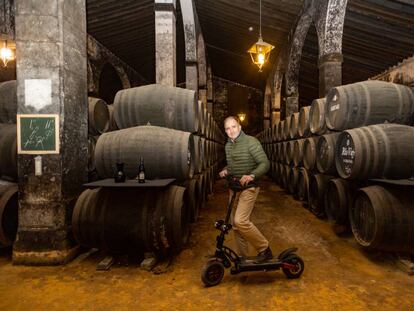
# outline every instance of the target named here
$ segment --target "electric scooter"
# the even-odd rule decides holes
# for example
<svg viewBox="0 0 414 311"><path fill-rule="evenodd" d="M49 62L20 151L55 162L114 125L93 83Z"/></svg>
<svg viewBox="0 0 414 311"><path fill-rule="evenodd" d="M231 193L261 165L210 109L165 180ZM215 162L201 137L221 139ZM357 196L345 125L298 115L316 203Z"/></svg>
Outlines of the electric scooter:
<svg viewBox="0 0 414 311"><path fill-rule="evenodd" d="M270 271L282 269L287 278L292 279L299 278L304 270L304 261L296 254L297 248L289 248L280 253L276 259L271 260L259 263L255 262L256 257L242 257L230 248L224 245L225 236L233 228L229 222L230 216L237 193L256 185L249 183L248 185L242 186L237 178L229 176L227 178L229 187L233 192L232 196L227 208L227 212L225 220L219 220L215 222L215 226L220 232L216 239L216 248L215 255L207 261L202 270L201 278L206 287L218 285L221 281L224 275L225 268L229 268L233 265L230 271L231 275L249 271Z"/></svg>

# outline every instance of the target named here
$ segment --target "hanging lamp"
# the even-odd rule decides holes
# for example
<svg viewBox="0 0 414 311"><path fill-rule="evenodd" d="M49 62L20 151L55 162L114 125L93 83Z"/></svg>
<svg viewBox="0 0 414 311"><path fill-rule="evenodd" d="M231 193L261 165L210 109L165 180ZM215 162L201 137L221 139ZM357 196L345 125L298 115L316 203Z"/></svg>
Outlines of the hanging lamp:
<svg viewBox="0 0 414 311"><path fill-rule="evenodd" d="M250 55L253 63L259 67L259 72L261 72L264 65L268 60L270 55L270 53L274 47L274 46L264 41L263 41L262 37L261 26L261 0L259 0L259 4L260 8L259 13L259 37L257 42L253 44L249 50L247 51Z"/></svg>
<svg viewBox="0 0 414 311"><path fill-rule="evenodd" d="M4 43L3 47L0 50L0 59L2 60L4 68L5 67L7 67L8 62L14 60L15 58L13 51L7 46L7 40L5 40Z"/></svg>

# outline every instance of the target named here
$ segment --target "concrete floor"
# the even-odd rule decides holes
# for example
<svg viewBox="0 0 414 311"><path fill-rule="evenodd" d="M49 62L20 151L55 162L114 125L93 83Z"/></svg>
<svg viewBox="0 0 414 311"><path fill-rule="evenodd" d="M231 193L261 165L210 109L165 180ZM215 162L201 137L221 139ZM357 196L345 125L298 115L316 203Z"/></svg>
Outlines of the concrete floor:
<svg viewBox="0 0 414 311"><path fill-rule="evenodd" d="M128 264L121 260L108 271L96 271L96 265L103 256L98 252L88 256L82 255L67 265L55 267L36 267L12 266L9 253L3 251L0 257L0 310L211 310L219 308L229 310L414 310L414 279L397 269L386 255L373 251L362 250L351 237L336 237L328 223L316 218L299 203L276 186L267 181L263 185L253 217L255 223L270 240L273 252L277 253L290 246L297 246L306 266L304 274L297 280L287 280L282 272L255 272L233 276L227 271L222 283L216 287L206 288L201 284L200 271L208 255L214 251L214 243L217 232L213 227L214 220L224 217L227 195L222 181L215 184L215 193L200 216L199 222L193 226L190 244L174 261L167 272L159 275L139 269L137 264Z"/></svg>

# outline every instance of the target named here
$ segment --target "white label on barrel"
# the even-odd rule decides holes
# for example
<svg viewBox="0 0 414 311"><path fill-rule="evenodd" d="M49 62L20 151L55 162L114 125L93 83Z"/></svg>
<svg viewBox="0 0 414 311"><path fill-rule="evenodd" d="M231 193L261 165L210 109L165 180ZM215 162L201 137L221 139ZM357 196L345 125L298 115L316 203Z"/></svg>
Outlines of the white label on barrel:
<svg viewBox="0 0 414 311"><path fill-rule="evenodd" d="M339 109L340 105L338 104L334 105L332 105L330 109L331 112Z"/></svg>
<svg viewBox="0 0 414 311"><path fill-rule="evenodd" d="M354 145L349 136L348 136L345 142L345 144L342 144L341 148L341 152L342 166L345 173L349 175L351 174L355 158L355 150Z"/></svg>

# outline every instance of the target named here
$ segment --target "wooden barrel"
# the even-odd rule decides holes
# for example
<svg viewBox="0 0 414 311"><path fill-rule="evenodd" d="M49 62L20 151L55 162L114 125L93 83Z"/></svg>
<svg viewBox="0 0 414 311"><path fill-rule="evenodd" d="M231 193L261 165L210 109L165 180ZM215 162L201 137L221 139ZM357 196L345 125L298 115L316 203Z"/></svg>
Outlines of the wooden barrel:
<svg viewBox="0 0 414 311"><path fill-rule="evenodd" d="M197 113L197 100L195 91L192 90L158 84L153 84L121 90L117 92L114 102L116 124L122 129L150 123L151 125L165 127L190 132L198 132L199 128L199 122ZM207 131L210 131L208 118L205 122L207 127Z"/></svg>
<svg viewBox="0 0 414 311"><path fill-rule="evenodd" d="M278 119L272 126L272 142L277 142L278 140L278 130L280 121Z"/></svg>
<svg viewBox="0 0 414 311"><path fill-rule="evenodd" d="M17 89L17 85L16 80L13 80L0 83L0 123L16 123L17 107L17 94L16 96Z"/></svg>
<svg viewBox="0 0 414 311"><path fill-rule="evenodd" d="M118 127L115 120L114 115L114 106L112 105L108 105L107 108L108 108L109 116L109 127L108 131L113 131L118 130Z"/></svg>
<svg viewBox="0 0 414 311"><path fill-rule="evenodd" d="M309 208L317 217L321 217L325 216L325 207L324 205L325 201L325 197L328 181L335 177L327 175L319 174L313 174L309 180Z"/></svg>
<svg viewBox="0 0 414 311"><path fill-rule="evenodd" d="M275 180L278 185L281 185L282 179L281 172L282 174L282 164L278 162L276 162L276 167Z"/></svg>
<svg viewBox="0 0 414 311"><path fill-rule="evenodd" d="M316 149L317 143L320 137L318 136L313 136L315 137L310 137L305 139L303 149L304 147L303 153L304 151L303 161L304 167L309 170L313 170L316 164Z"/></svg>
<svg viewBox="0 0 414 311"><path fill-rule="evenodd" d="M309 196L309 171L302 167L299 171L298 188L297 193L298 191L298 199L305 202L308 202Z"/></svg>
<svg viewBox="0 0 414 311"><path fill-rule="evenodd" d="M283 142L281 143L280 154L281 154L280 159L281 163L285 163L286 156L287 142Z"/></svg>
<svg viewBox="0 0 414 311"><path fill-rule="evenodd" d="M278 139L279 141L283 141L284 139L284 125L285 121L283 120L279 122L278 127Z"/></svg>
<svg viewBox="0 0 414 311"><path fill-rule="evenodd" d="M72 217L72 228L75 239L83 246L94 247L116 253L142 253L146 251L153 252L160 256L179 252L188 238L189 229L189 211L185 202L185 187L170 186L162 189L154 189L100 188L92 190L88 189L83 192L76 202Z"/></svg>
<svg viewBox="0 0 414 311"><path fill-rule="evenodd" d="M17 129L16 124L0 124L0 176L7 177L8 179L15 180L17 177Z"/></svg>
<svg viewBox="0 0 414 311"><path fill-rule="evenodd" d="M196 108L196 112L199 125L198 126L198 134L200 135L204 135L206 129L205 126L204 116L205 116L204 110L205 108L202 101L198 100L197 99Z"/></svg>
<svg viewBox="0 0 414 311"><path fill-rule="evenodd" d="M207 137L210 141L212 138L212 125L213 119L212 115L208 112L207 113L207 124L206 139Z"/></svg>
<svg viewBox="0 0 414 311"><path fill-rule="evenodd" d="M290 137L290 130L291 116L287 116L285 120L284 119L283 138L285 140L288 140Z"/></svg>
<svg viewBox="0 0 414 311"><path fill-rule="evenodd" d="M386 187L376 185L360 189L357 193L354 204L349 212L352 231L357 242L362 246L372 248L396 252L406 252L414 254L414 210L413 206L414 198L414 192L410 189Z"/></svg>
<svg viewBox="0 0 414 311"><path fill-rule="evenodd" d="M108 106L104 100L97 98L92 97L88 97L88 113L89 135L98 135L104 133L108 131L110 126L109 120L110 116L109 113Z"/></svg>
<svg viewBox="0 0 414 311"><path fill-rule="evenodd" d="M202 170L205 170L207 167L208 166L207 161L208 161L207 156L207 148L206 143L207 145L207 140L203 137L201 137L201 152L202 166Z"/></svg>
<svg viewBox="0 0 414 311"><path fill-rule="evenodd" d="M203 152L201 139L199 136L195 135L193 135L194 141L194 172L198 174L201 173L202 169L202 162L204 159L202 152Z"/></svg>
<svg viewBox="0 0 414 311"><path fill-rule="evenodd" d="M310 106L301 107L301 108L299 112L299 118L298 131L299 137L307 137L311 135L310 126L310 117L309 115L311 106Z"/></svg>
<svg viewBox="0 0 414 311"><path fill-rule="evenodd" d="M193 223L197 221L199 213L200 201L202 200L201 195L204 193L200 192L198 179L197 181L196 177L191 179L187 180L185 184L186 188L186 200L188 207L190 215L190 221Z"/></svg>
<svg viewBox="0 0 414 311"><path fill-rule="evenodd" d="M96 170L95 161L95 156L94 156L97 138L93 136L88 136L88 172L92 172Z"/></svg>
<svg viewBox="0 0 414 311"><path fill-rule="evenodd" d="M289 171L288 184L288 188L290 193L294 195L295 198L297 198L297 193L299 177L299 169L296 167L291 167Z"/></svg>
<svg viewBox="0 0 414 311"><path fill-rule="evenodd" d="M305 139L294 140L293 153L293 162L294 166L299 167L303 165L304 147L304 143Z"/></svg>
<svg viewBox="0 0 414 311"><path fill-rule="evenodd" d="M325 102L326 104L325 98L320 98L312 101L311 107L309 113L310 123L310 127L311 133L319 135L321 135L327 132L326 122L325 119Z"/></svg>
<svg viewBox="0 0 414 311"><path fill-rule="evenodd" d="M290 165L291 164L293 163L293 159L294 145L294 141L288 141L286 147L287 145L285 152L286 156L285 159L285 163Z"/></svg>
<svg viewBox="0 0 414 311"><path fill-rule="evenodd" d="M191 133L165 128L153 126L140 126L107 133L100 136L95 147L95 163L97 171L100 177L105 178L114 177L115 163L119 161L124 163L124 172L128 178L135 178L138 173L138 166L140 157L144 158L146 179L171 178L175 178L178 180L184 180L192 178L194 170L194 139Z"/></svg>
<svg viewBox="0 0 414 311"><path fill-rule="evenodd" d="M326 121L328 128L338 131L367 125L384 123L385 122L411 125L413 123L414 109L414 93L413 89L407 86L381 81L364 81L355 83L331 88L327 96L326 110Z"/></svg>
<svg viewBox="0 0 414 311"><path fill-rule="evenodd" d="M17 184L4 181L0 180L0 246L10 246L14 241L16 236L18 224L18 188Z"/></svg>
<svg viewBox="0 0 414 311"><path fill-rule="evenodd" d="M288 165L284 165L282 166L281 177L281 187L287 191L288 191L288 183L289 173L290 167Z"/></svg>
<svg viewBox="0 0 414 311"><path fill-rule="evenodd" d="M298 133L299 123L299 112L295 113L294 112L291 116L290 121L289 135L290 139L295 139L299 137L299 131Z"/></svg>
<svg viewBox="0 0 414 311"><path fill-rule="evenodd" d="M205 176L202 174L198 174L193 177L196 179L196 188L199 193L198 210L200 210L204 208L205 207L206 199L206 193ZM194 217L191 218L194 219Z"/></svg>
<svg viewBox="0 0 414 311"><path fill-rule="evenodd" d="M329 180L325 197L325 210L327 217L329 221L336 225L340 225L349 226L349 208L352 206L354 197L357 190L357 184L340 178L337 178Z"/></svg>
<svg viewBox="0 0 414 311"><path fill-rule="evenodd" d="M341 133L335 133L331 134L326 134L320 137L317 143L316 150L316 166L319 172L323 174L332 174L330 175L336 174L335 159L335 151L336 143L340 134Z"/></svg>
<svg viewBox="0 0 414 311"><path fill-rule="evenodd" d="M390 124L380 124L345 131L340 134L337 143L335 158L336 168L340 177L347 179L366 179L384 177L392 179L400 179L409 178L414 175L414 127L404 125Z"/></svg>

